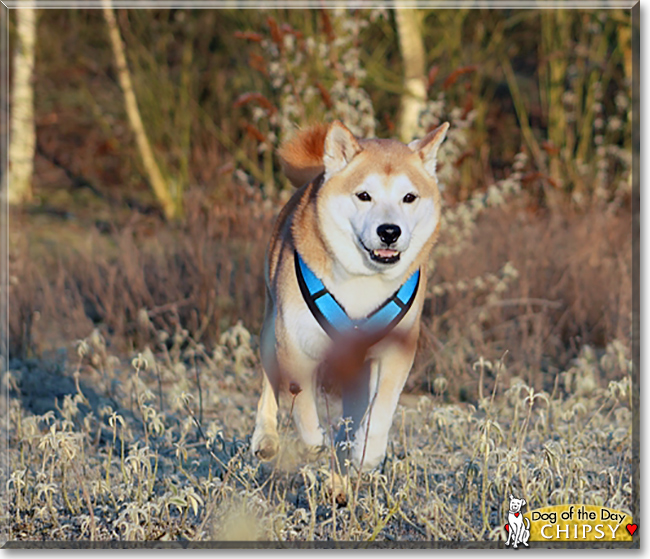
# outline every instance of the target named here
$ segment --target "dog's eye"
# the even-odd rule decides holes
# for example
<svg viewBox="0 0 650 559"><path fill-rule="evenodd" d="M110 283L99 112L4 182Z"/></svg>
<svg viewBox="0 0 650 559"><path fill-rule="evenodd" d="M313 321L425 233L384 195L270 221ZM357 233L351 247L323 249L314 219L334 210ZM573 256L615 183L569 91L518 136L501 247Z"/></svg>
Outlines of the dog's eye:
<svg viewBox="0 0 650 559"><path fill-rule="evenodd" d="M403 199L403 202L409 204L415 201L417 197L418 196L412 193L409 193L405 195Z"/></svg>
<svg viewBox="0 0 650 559"><path fill-rule="evenodd" d="M365 202L370 201L371 201L371 197L370 196L367 192L363 191L356 194L356 195L358 199Z"/></svg>

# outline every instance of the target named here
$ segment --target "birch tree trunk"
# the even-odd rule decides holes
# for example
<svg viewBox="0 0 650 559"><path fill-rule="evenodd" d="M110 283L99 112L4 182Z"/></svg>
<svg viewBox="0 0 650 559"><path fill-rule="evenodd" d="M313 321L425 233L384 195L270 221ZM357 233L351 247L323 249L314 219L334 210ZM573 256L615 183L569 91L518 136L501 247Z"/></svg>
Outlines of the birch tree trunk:
<svg viewBox="0 0 650 559"><path fill-rule="evenodd" d="M399 131L401 141L409 142L414 138L419 126L418 122L421 111L425 108L427 95L426 78L426 62L425 51L421 28L419 11L411 8L400 8L401 0L396 0L395 16L400 50L402 56L404 71L404 91L401 98L401 105Z"/></svg>
<svg viewBox="0 0 650 559"><path fill-rule="evenodd" d="M14 58L11 111L11 127L9 151L9 166L7 200L9 204L20 204L32 200L32 185L35 145L34 104L33 72L35 55L36 8L17 8L16 12L17 24L17 44Z"/></svg>
<svg viewBox="0 0 650 559"><path fill-rule="evenodd" d="M107 23L113 52L117 67L118 79L124 96L127 115L130 125L135 136L138 148L147 177L167 219L172 219L177 216L179 206L173 198L169 188L157 164L147 135L142 121L126 59L124 48L112 5L111 0L102 0L104 16Z"/></svg>

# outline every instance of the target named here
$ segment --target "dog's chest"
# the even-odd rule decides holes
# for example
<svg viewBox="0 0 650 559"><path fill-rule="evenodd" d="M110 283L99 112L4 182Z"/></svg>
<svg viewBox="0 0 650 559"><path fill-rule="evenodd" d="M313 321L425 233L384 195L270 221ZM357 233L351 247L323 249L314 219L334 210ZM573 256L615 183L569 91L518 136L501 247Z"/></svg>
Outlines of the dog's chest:
<svg viewBox="0 0 650 559"><path fill-rule="evenodd" d="M354 320L366 317L380 306L399 289L400 284L396 282L387 282L372 276L356 278L335 282L325 279L324 283L330 292L343 308L350 318Z"/></svg>
<svg viewBox="0 0 650 559"><path fill-rule="evenodd" d="M341 282L333 286L331 281L324 280L324 284L352 320L363 319L384 303L401 286L369 278L361 278L360 280ZM281 313L289 335L304 354L315 360L320 360L324 354L331 346L331 340L314 316L301 296L292 299L283 305ZM408 317L407 323L412 323L412 318Z"/></svg>

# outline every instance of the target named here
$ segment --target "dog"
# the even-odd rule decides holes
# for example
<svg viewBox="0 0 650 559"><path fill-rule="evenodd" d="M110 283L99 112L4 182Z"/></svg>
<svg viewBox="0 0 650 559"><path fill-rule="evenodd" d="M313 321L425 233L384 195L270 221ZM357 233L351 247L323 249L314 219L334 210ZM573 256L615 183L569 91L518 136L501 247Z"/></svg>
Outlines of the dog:
<svg viewBox="0 0 650 559"><path fill-rule="evenodd" d="M505 546L509 546L512 540L512 545L515 550L520 543L529 548L528 542L530 535L530 522L528 518L524 518L521 508L526 504L526 499L517 499L512 494L508 496L510 501L507 522L508 537Z"/></svg>
<svg viewBox="0 0 650 559"><path fill-rule="evenodd" d="M387 139L357 139L340 121L308 127L280 147L279 155L285 175L297 189L280 213L271 235L265 266L266 312L260 339L260 349L264 376L251 443L252 453L264 462L273 459L278 452L277 411L280 392L290 388L294 421L301 439L311 449L323 449L324 437L317 410L318 376L325 382L339 385L347 424L336 436L337 456L342 467L349 462L365 470L377 467L385 456L389 431L397 403L415 356L422 308L426 295L427 263L439 229L441 201L436 175L436 155L450 125L446 122L420 139L407 144Z"/></svg>

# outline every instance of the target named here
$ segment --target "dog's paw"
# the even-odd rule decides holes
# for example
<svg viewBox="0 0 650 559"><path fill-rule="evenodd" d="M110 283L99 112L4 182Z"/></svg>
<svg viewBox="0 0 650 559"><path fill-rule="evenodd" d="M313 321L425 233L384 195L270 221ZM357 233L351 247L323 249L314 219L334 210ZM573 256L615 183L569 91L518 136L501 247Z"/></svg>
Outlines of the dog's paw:
<svg viewBox="0 0 650 559"><path fill-rule="evenodd" d="M324 445L311 445L306 447L303 456L306 461L313 462L317 460L328 448Z"/></svg>
<svg viewBox="0 0 650 559"><path fill-rule="evenodd" d="M334 500L335 503L340 507L346 506L348 502L347 486L350 479L346 476L345 477L335 474L329 478L327 493L329 498Z"/></svg>
<svg viewBox="0 0 650 559"><path fill-rule="evenodd" d="M252 448L252 452L259 460L266 461L270 461L278 454L279 448L279 439L277 435L265 434L258 439L260 440L253 441Z"/></svg>

